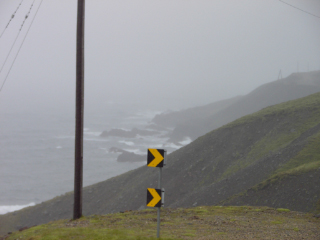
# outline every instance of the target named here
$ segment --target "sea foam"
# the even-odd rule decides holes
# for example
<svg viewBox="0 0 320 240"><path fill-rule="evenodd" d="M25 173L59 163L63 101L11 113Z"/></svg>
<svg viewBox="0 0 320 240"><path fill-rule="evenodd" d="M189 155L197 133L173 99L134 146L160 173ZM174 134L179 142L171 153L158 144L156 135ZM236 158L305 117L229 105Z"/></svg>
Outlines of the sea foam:
<svg viewBox="0 0 320 240"><path fill-rule="evenodd" d="M134 142L130 141L121 140L117 142L122 143L129 146L133 146L136 144Z"/></svg>
<svg viewBox="0 0 320 240"><path fill-rule="evenodd" d="M178 143L184 146L192 142L192 139L189 137L184 138L182 141L181 141Z"/></svg>
<svg viewBox="0 0 320 240"><path fill-rule="evenodd" d="M22 209L26 207L33 206L36 204L32 202L33 203L30 203L26 205L14 205L4 206L0 206L0 215L6 214L7 213L16 211Z"/></svg>

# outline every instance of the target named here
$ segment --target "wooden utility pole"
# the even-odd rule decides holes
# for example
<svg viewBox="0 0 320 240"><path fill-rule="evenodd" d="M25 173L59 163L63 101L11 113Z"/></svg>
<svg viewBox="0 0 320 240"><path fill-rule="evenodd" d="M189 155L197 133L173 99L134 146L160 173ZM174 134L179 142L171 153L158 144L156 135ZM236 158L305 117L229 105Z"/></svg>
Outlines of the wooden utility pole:
<svg viewBox="0 0 320 240"><path fill-rule="evenodd" d="M84 101L84 38L85 0L78 0L77 26L76 55L76 102L75 125L75 167L74 190L74 205L73 218L74 220L80 218L82 215L82 198L83 176L83 123Z"/></svg>

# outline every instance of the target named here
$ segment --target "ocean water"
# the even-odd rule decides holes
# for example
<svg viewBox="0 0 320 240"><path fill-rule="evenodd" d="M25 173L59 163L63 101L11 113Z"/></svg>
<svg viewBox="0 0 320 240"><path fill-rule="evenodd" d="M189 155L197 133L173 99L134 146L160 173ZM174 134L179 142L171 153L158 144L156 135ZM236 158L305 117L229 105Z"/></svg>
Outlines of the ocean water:
<svg viewBox="0 0 320 240"><path fill-rule="evenodd" d="M74 178L74 112L39 112L35 113L25 112L1 114L0 125L0 156L1 160L0 177L0 215L39 203L73 190ZM167 148L170 153L181 146L166 144L167 138L163 136L142 137L125 139L116 137L108 138L99 137L102 131L114 128L131 129L135 127L143 129L160 110L151 110L140 106L135 108L131 106L111 104L105 111L93 112L85 112L84 131L84 187L113 177L146 164L146 162L128 163L120 163L116 161L118 154L109 152L110 147L116 147L139 154L147 154L147 148Z"/></svg>

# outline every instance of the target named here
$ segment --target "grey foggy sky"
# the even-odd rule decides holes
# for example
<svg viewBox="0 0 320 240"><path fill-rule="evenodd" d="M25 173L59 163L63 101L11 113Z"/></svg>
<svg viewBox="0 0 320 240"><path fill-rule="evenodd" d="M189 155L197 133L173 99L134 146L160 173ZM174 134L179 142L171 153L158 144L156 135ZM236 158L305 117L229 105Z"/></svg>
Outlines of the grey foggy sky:
<svg viewBox="0 0 320 240"><path fill-rule="evenodd" d="M284 77L296 71L298 62L300 71L320 70L320 19L297 10L276 0L138 0L109 1L105 0L86 0L85 77L85 110L102 108L109 102L135 102L146 101L150 104L161 101L167 103L167 108L195 106L247 93L264 83L276 80L280 69ZM9 109L21 110L51 108L74 109L75 69L76 18L77 0L44 0L5 86L0 95L0 113ZM14 40L23 19L33 0L24 0L20 9L3 36L0 40L0 62L1 66ZM0 0L0 31L2 31L21 0ZM320 16L320 0L286 0L286 2ZM0 83L2 84L11 62L41 0L36 0L35 5L21 33L12 55L0 76Z"/></svg>

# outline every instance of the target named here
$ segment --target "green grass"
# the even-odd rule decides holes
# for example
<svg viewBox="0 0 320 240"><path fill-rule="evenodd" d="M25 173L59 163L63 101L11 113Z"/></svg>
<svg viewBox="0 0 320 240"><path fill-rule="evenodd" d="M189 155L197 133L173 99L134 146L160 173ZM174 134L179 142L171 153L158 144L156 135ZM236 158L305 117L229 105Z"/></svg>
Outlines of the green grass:
<svg viewBox="0 0 320 240"><path fill-rule="evenodd" d="M22 233L18 234L18 236L26 239L31 238L35 240L40 239L46 240L71 239L90 239L95 240L104 239L109 240L133 239L143 239L138 236L132 236L129 231L112 230L104 229L80 228L63 228L55 229L47 228L43 229L42 227L35 227L31 232L27 233Z"/></svg>
<svg viewBox="0 0 320 240"><path fill-rule="evenodd" d="M262 120L263 121L266 117L268 115L272 115L276 118L278 115L289 114L300 111L304 111L307 109L311 111L311 112L316 111L318 112L319 110L318 106L320 105L320 93L316 93L306 97L278 104L273 106L267 107L259 111L249 115L247 115L236 120L222 127L225 128L229 128L243 124L248 124L258 119Z"/></svg>
<svg viewBox="0 0 320 240"><path fill-rule="evenodd" d="M263 121L275 119L282 119L273 129L252 145L250 152L245 156L234 161L233 164L228 167L217 181L219 181L246 167L271 153L278 153L309 129L319 124L320 122L320 92L307 97L287 102L266 108L250 115L243 117L227 125L223 126L223 128L231 128L243 124L247 124L259 120ZM296 157L292 159L285 165L278 169L276 173L284 172L304 164L312 162L320 161L320 148L318 147L320 142L320 132L316 135L311 137L307 146Z"/></svg>
<svg viewBox="0 0 320 240"><path fill-rule="evenodd" d="M275 224L282 224L282 222L280 221L273 221L270 223Z"/></svg>
<svg viewBox="0 0 320 240"><path fill-rule="evenodd" d="M270 184L272 184L288 176L293 175L297 175L314 170L320 167L320 161L318 162L314 162L306 164L304 164L298 167L272 175L271 177L264 181L253 187L253 189L258 190L262 189L269 185Z"/></svg>
<svg viewBox="0 0 320 240"><path fill-rule="evenodd" d="M308 139L308 143L304 149L297 154L297 155L276 171L276 173L285 172L289 170L294 169L300 166L304 165L306 166L311 163L315 163L308 166L314 166L316 169L319 162L320 164L320 150L319 146L320 140L320 133L317 133L317 134L313 136Z"/></svg>
<svg viewBox="0 0 320 240"><path fill-rule="evenodd" d="M289 209L281 208L279 208L275 209L279 212L290 212L290 210Z"/></svg>
<svg viewBox="0 0 320 240"><path fill-rule="evenodd" d="M248 236L248 231L255 238L260 238L267 235L272 236L280 231L286 232L289 228L294 232L302 231L310 236L313 234L320 234L320 222L309 214L304 214L265 207L259 207L241 206L239 207L203 206L189 209L162 209L161 218L161 229L160 233L161 239L197 239L202 236L211 239L221 239L221 237L230 239L234 236L234 231L237 231L237 236ZM132 211L124 213L120 213L104 215L94 215L82 218L74 221L70 220L61 220L30 228L21 232L16 232L10 235L7 240L19 239L28 240L59 240L57 239L69 240L73 239L94 240L147 239L156 239L156 210L144 210L142 211ZM273 225L280 225L274 234L270 228Z"/></svg>

